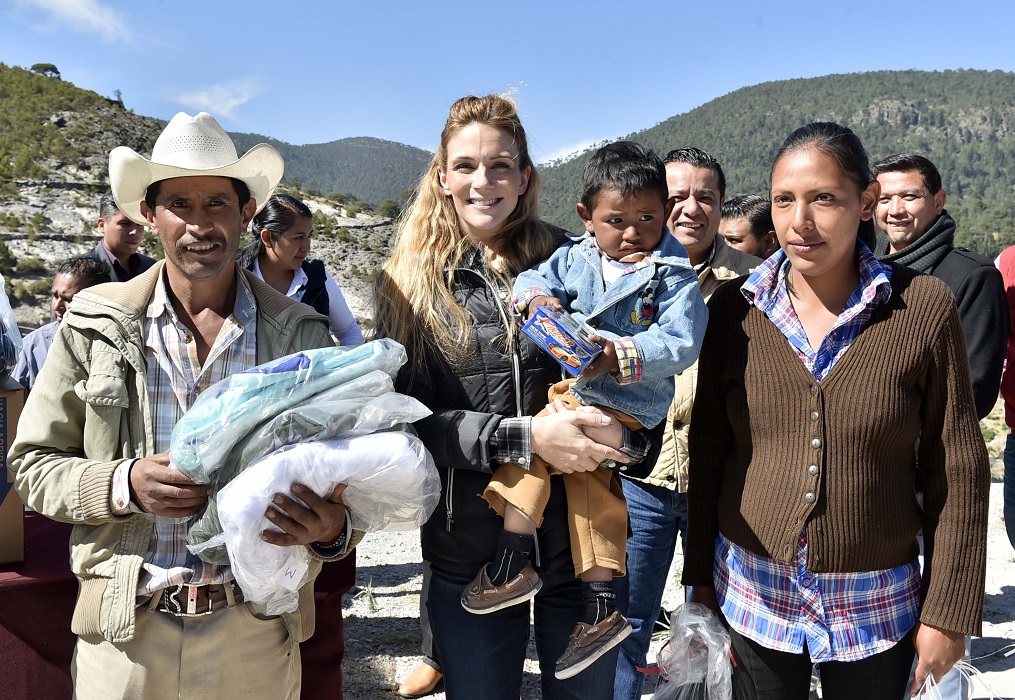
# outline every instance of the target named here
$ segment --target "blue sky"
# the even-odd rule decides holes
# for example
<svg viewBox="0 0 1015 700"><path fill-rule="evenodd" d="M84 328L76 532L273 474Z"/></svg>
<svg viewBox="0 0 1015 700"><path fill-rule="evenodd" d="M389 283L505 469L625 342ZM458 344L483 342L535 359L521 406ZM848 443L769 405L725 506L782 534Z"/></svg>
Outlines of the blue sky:
<svg viewBox="0 0 1015 700"><path fill-rule="evenodd" d="M742 1L719 3L654 0L650 2L534 2L523 0L457 2L308 0L219 2L215 0L0 0L0 62L27 68L35 63L52 63L74 84L111 97L119 89L126 106L143 115L168 119L178 111L211 111L228 130L262 133L294 144L317 143L353 136L374 136L432 150L451 102L463 94L514 91L537 161L648 127L736 89L765 81L882 69L938 70L964 68L1015 71L1015 4L1009 0L954 2Z"/></svg>

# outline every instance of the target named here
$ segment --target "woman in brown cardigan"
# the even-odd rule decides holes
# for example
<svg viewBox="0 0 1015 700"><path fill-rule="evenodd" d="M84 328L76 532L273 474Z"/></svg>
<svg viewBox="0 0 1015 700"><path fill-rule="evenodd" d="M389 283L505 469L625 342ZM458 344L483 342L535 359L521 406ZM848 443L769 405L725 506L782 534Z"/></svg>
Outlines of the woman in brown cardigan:
<svg viewBox="0 0 1015 700"><path fill-rule="evenodd" d="M963 634L980 634L984 592L988 460L976 419L964 341L953 297L941 282L894 265L881 265L870 252L872 217L880 191L863 146L851 130L833 123L816 123L791 133L777 155L772 170L773 219L782 249L749 276L718 290L709 304L711 319L703 346L690 435L689 539L682 582L693 587L692 598L721 612L732 636L736 684L760 698L807 698L812 663L820 663L824 698L867 697L897 700L905 690L915 648L919 661L912 693L932 674L939 679L963 654ZM926 545L925 566L919 571L917 534L923 528ZM924 501L918 502L915 483L918 464L924 479Z"/></svg>

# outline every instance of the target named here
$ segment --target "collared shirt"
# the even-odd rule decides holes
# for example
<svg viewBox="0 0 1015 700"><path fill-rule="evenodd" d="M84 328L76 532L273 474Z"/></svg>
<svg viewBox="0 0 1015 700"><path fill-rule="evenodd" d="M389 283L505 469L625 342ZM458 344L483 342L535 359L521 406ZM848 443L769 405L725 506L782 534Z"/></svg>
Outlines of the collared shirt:
<svg viewBox="0 0 1015 700"><path fill-rule="evenodd" d="M102 249L106 255L113 271L112 279L126 282L145 271L146 267L143 266L142 257L136 252L131 254L128 259L128 265L126 269L105 244L104 239L101 243Z"/></svg>
<svg viewBox="0 0 1015 700"><path fill-rule="evenodd" d="M31 390L45 362L48 352L54 341L60 322L54 321L33 331L24 337L22 347L11 375L18 382L27 389Z"/></svg>
<svg viewBox="0 0 1015 700"><path fill-rule="evenodd" d="M808 571L806 528L800 534L794 561L788 565L754 553L718 535L714 568L717 599L732 628L768 649L800 654L806 648L813 662L861 660L890 648L912 629L919 617L920 573L917 561L888 570L845 573L813 573ZM857 245L860 282L818 348L812 349L792 303L786 280L790 265L784 252L780 250L760 265L740 289L747 300L766 315L785 337L818 382L827 375L867 324L876 307L891 298L890 267L880 264L864 244Z"/></svg>
<svg viewBox="0 0 1015 700"><path fill-rule="evenodd" d="M699 274L712 265L711 264L717 249L717 240L719 236L718 232L713 239L712 245L710 246L709 253L705 260L698 264L693 266L695 273Z"/></svg>
<svg viewBox="0 0 1015 700"><path fill-rule="evenodd" d="M329 311L329 325L332 332L342 346L355 346L363 344L365 340L362 332L342 292L337 283L330 274L326 272L325 289L328 295ZM310 278L301 266L294 271L292 280L286 296L295 301L302 302ZM250 269L258 278L264 281L264 277L256 257Z"/></svg>
<svg viewBox="0 0 1015 700"><path fill-rule="evenodd" d="M816 349L811 347L805 331L794 309L786 281L790 266L784 251L779 250L761 264L742 286L741 290L747 300L766 315L786 337L800 359L818 381L824 378L866 325L877 306L887 301L891 294L891 268L878 262L864 244L857 244L860 282L849 298L835 322Z"/></svg>
<svg viewBox="0 0 1015 700"><path fill-rule="evenodd" d="M157 453L168 451L173 428L202 392L216 382L256 365L256 301L245 279L237 272L236 298L232 314L224 321L203 365L199 361L194 335L180 320L170 300L164 273L160 276L147 309L145 328L145 340L148 371L147 379L152 415L154 447ZM189 519L180 520L153 515L154 530L145 559L138 594L143 595L184 583L198 585L232 580L230 568L206 563L186 549ZM129 508L129 468L132 462L126 462L114 472L113 496L114 510L121 513Z"/></svg>

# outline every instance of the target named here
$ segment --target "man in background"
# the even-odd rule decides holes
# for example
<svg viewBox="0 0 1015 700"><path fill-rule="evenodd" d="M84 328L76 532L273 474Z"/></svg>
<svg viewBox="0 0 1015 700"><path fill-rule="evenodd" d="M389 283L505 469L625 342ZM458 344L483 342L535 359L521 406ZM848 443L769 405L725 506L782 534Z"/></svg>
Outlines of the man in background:
<svg viewBox="0 0 1015 700"><path fill-rule="evenodd" d="M58 267L51 290L50 308L55 320L30 333L24 338L23 345L12 374L13 378L30 391L46 359L49 349L52 344L58 327L64 316L71 301L77 292L97 284L111 281L110 275L111 269L109 264L91 257L81 256L68 259Z"/></svg>
<svg viewBox="0 0 1015 700"><path fill-rule="evenodd" d="M938 169L928 158L915 154L896 154L875 163L873 169L881 188L876 214L877 238L874 253L880 261L901 264L938 278L950 288L955 297L965 337L977 415L981 420L990 412L997 401L1010 329L1010 318L1003 277L991 260L966 248L954 246L955 221L944 208L947 198ZM958 700L969 696L968 682L957 668L953 668L937 684L942 700ZM970 639L967 635L965 642L968 659Z"/></svg>
<svg viewBox="0 0 1015 700"><path fill-rule="evenodd" d="M944 208L947 197L938 168L925 157L914 154L896 154L874 164L874 172L882 188L876 214L876 222L879 229L874 252L879 261L897 263L938 278L948 286L955 296L965 336L978 418L982 419L990 412L997 400L1008 339L1010 321L1003 279L991 260L966 248L954 246L956 223Z"/></svg>
<svg viewBox="0 0 1015 700"><path fill-rule="evenodd" d="M640 698L645 676L635 668L645 665L654 625L659 615L664 590L679 534L682 542L686 536L688 467L687 434L697 375L696 363L675 377L675 398L665 422L664 436L660 454L652 473L642 481L623 477L621 482L628 505L632 534L628 541L627 576L615 579L619 600L628 599L626 615L632 626L632 633L622 642L615 683L615 699L636 700ZM751 271L760 263L759 259L731 248L718 233L725 192L725 177L719 161L698 148L682 148L668 152L665 161L669 199L675 202L666 226L683 245L698 276L700 290L706 301L721 284Z"/></svg>
<svg viewBox="0 0 1015 700"><path fill-rule="evenodd" d="M150 268L157 260L137 252L140 244L144 226L132 220L118 207L111 191L107 191L101 196L97 224L97 228L102 238L95 248L85 255L110 264L111 270L111 281L118 282L128 281Z"/></svg>
<svg viewBox="0 0 1015 700"><path fill-rule="evenodd" d="M758 195L739 195L728 200L722 205L719 232L729 246L749 255L762 259L766 259L779 248L771 213L771 203L768 198Z"/></svg>

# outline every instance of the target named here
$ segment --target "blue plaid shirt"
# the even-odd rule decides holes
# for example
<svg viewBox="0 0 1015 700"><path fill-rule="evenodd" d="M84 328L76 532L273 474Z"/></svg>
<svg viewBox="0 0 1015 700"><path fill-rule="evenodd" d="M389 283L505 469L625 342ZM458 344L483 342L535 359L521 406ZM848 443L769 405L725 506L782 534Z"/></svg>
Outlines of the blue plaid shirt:
<svg viewBox="0 0 1015 700"><path fill-rule="evenodd" d="M807 570L807 529L801 532L794 561L788 565L756 554L727 540L720 534L716 544L715 579L717 597L724 614L733 630L767 648L800 655L805 648L814 662L861 660L891 648L915 626L919 613L920 573L917 561L889 570L845 573L813 573ZM863 243L857 246L860 281L835 322L817 349L812 348L795 310L785 280L790 267L784 251L779 251L760 265L740 289L747 300L767 316L785 336L802 361L818 382L827 375L861 332L877 307L891 296L890 267L881 265Z"/></svg>

